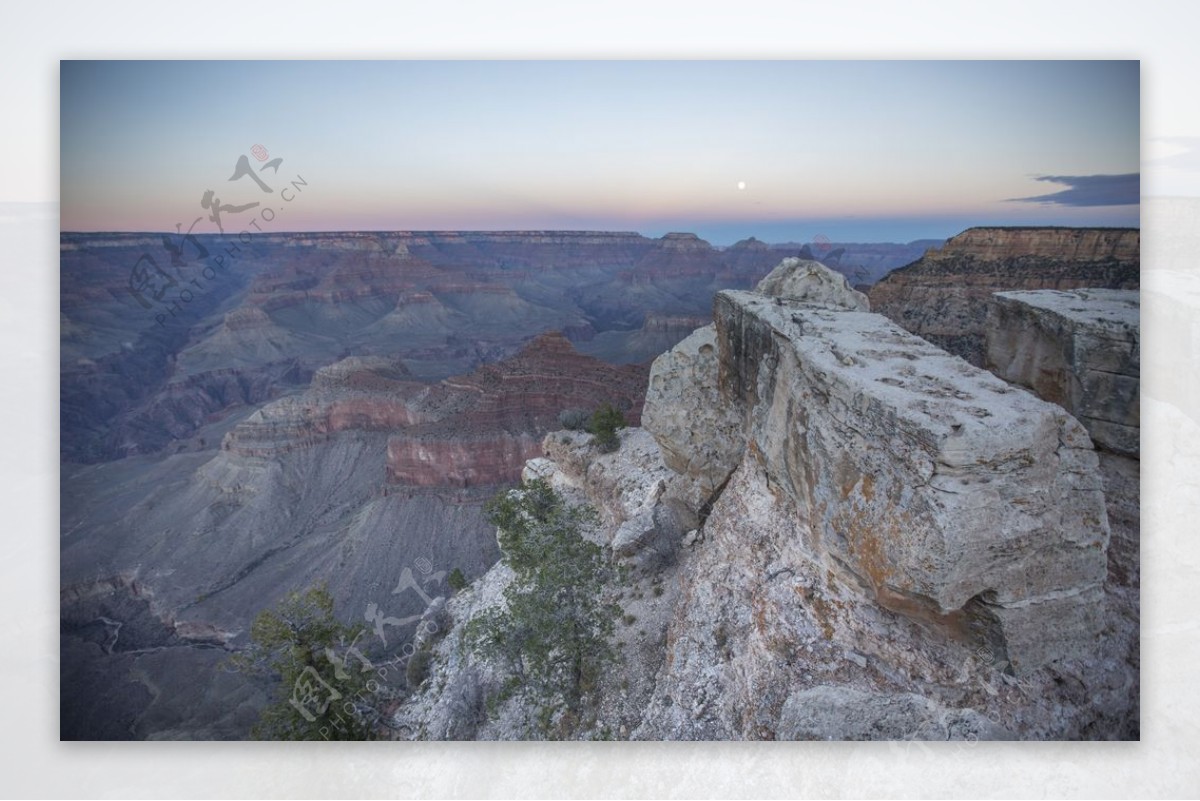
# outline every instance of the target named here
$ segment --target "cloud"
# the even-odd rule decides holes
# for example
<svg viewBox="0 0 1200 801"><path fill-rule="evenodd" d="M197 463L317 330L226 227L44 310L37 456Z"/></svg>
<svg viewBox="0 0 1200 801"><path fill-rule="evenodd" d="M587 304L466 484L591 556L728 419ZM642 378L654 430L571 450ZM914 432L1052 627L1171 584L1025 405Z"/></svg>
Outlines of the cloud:
<svg viewBox="0 0 1200 801"><path fill-rule="evenodd" d="M1064 190L1045 195L1008 199L1012 202L1028 202L1075 207L1135 205L1140 202L1140 172L1117 175L1060 176L1038 175L1035 180L1069 186Z"/></svg>

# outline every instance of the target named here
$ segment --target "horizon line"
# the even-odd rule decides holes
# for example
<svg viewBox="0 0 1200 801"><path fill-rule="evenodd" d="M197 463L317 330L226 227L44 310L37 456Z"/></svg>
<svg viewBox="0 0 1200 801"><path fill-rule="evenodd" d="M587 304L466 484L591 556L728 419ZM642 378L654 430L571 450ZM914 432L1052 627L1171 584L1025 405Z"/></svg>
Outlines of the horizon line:
<svg viewBox="0 0 1200 801"><path fill-rule="evenodd" d="M322 229L263 231L252 232L245 230L234 233L214 232L194 233L190 236L210 238L249 236L341 235L350 234L403 234L418 235L441 234L476 235L563 234L587 235L634 236L655 241L674 236L692 237L708 244L713 243L693 231L670 231L660 236L648 235L636 230L573 228L510 228L482 229L474 228L370 229L347 228L343 229ZM966 231L979 228L1017 230L1095 230L1140 231L1140 226L1092 225L977 224L960 228L957 233L944 237L933 236L919 237L902 242L897 240L826 240L832 244L902 244L930 240L947 240ZM59 228L59 235L118 235L131 236L166 235L185 236L178 231L158 230L80 230ZM768 245L778 244L813 243L817 239L776 241L765 240L751 234L732 243L758 241Z"/></svg>

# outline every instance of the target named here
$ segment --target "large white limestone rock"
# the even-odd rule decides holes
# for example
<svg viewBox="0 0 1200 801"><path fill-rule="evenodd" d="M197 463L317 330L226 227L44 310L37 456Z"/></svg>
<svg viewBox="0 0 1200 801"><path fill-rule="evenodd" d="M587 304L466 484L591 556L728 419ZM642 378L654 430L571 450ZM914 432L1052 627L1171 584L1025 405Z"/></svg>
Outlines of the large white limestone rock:
<svg viewBox="0 0 1200 801"><path fill-rule="evenodd" d="M1097 445L1120 454L1135 456L1139 453L1140 315L1139 293L1135 290L1079 289L1068 291L1048 290L995 293L989 302L986 332L986 366L1005 380L1030 388L1041 398L1062 405L1082 422Z"/></svg>
<svg viewBox="0 0 1200 801"><path fill-rule="evenodd" d="M656 359L652 365L641 425L654 436L662 451L662 458L668 467L692 479L710 494L721 486L736 466L745 444L741 422L732 408L722 403L718 391L718 368L716 334L713 325L699 329Z"/></svg>
<svg viewBox="0 0 1200 801"><path fill-rule="evenodd" d="M851 288L846 278L817 261L797 258L789 258L784 260L759 282L755 291L760 294L822 307L862 311L870 311L868 296Z"/></svg>
<svg viewBox="0 0 1200 801"><path fill-rule="evenodd" d="M807 559L858 584L881 606L986 645L1020 672L1090 651L1101 628L1108 528L1096 455L1084 428L1060 407L1038 399L908 333L879 315L779 302L756 292L719 292L714 304L717 381L688 398L690 425L663 426L653 413L647 422L666 454L690 454L688 469L694 469L697 444L718 441L728 461L742 461L748 453L761 462L773 492L786 494L802 517ZM739 420L741 437L727 426L714 438L705 426L710 420ZM739 438L746 443L742 456L728 458Z"/></svg>

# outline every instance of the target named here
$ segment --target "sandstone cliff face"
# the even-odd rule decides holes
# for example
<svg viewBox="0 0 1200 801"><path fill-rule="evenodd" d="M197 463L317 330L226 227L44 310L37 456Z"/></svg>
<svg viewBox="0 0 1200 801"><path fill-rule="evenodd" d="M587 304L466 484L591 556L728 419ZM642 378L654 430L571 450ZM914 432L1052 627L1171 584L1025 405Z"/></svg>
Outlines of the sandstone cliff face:
<svg viewBox="0 0 1200 801"><path fill-rule="evenodd" d="M1081 426L1061 409L1037 400L907 334L879 316L781 305L754 293L723 292L715 303L721 400L741 413L746 453L761 461L766 474L789 496L812 531L806 538L811 563L862 585L886 608L963 628L954 634L999 647L1019 671L1087 651L1101 625L1100 600L1108 533L1096 457ZM675 431L653 430L661 441L671 441Z"/></svg>
<svg viewBox="0 0 1200 801"><path fill-rule="evenodd" d="M1015 228L976 227L952 237L943 249L930 251L925 257L935 261L967 257L983 260L1001 260L1027 255L1036 255L1052 260L1094 262L1111 258L1121 262L1134 263L1139 261L1140 232L1135 229L1033 227Z"/></svg>
<svg viewBox="0 0 1200 801"><path fill-rule="evenodd" d="M660 440L663 461L676 472L692 477L703 485L710 497L726 479L740 456L744 446L742 423L734 408L722 403L719 393L717 339L715 327L710 325L699 329L655 361L643 414L644 423L650 430L671 431L673 436Z"/></svg>
<svg viewBox="0 0 1200 801"><path fill-rule="evenodd" d="M1137 736L1136 615L1111 615L1112 575L1106 576L1109 531L1097 457L1083 427L1070 414L953 357L874 314L862 312L849 288L832 281L806 304L755 292L721 292L714 305L715 326L698 331L653 365L643 428L623 431L618 453L599 454L577 435L552 434L526 470L602 510L601 530L589 533L634 569L634 587L617 596L633 623L617 635L626 660L604 678L594 731L638 739L858 739L1125 738ZM457 625L440 646L434 684L460 688L473 681L484 695L499 677L461 652ZM439 737L456 728L439 693L420 693L397 714L415 735ZM459 623L497 599L505 581L500 567L449 606ZM480 715L467 737L522 737L519 710L503 706L495 716Z"/></svg>
<svg viewBox="0 0 1200 801"><path fill-rule="evenodd" d="M994 295L989 304L986 337L986 367L1005 380L1032 389L1039 397L1061 405L1082 422L1097 445L1128 456L1139 453L1140 334L1137 291L1090 289L1070 291L1005 292Z"/></svg>
<svg viewBox="0 0 1200 801"><path fill-rule="evenodd" d="M740 457L745 446L742 416L737 407L720 393L721 368L718 357L719 333L713 325L701 328L656 360L644 411L645 425L651 431L670 431L672 435L658 437L665 462L676 471L699 481L710 495L725 481ZM868 310L868 303L865 296L849 287L847 280L815 261L790 258L782 262L758 283L756 292L785 300L834 309Z"/></svg>
<svg viewBox="0 0 1200 801"><path fill-rule="evenodd" d="M930 250L919 261L892 272L870 289L871 308L910 331L981 367L984 359L984 335L988 297L998 291L1052 289L1066 290L1083 287L1130 289L1138 288L1140 231L1128 229L1010 228L972 228L950 239L942 250Z"/></svg>
<svg viewBox="0 0 1200 801"><path fill-rule="evenodd" d="M1139 292L1123 290L1083 289L1066 292L1050 290L996 293L989 303L986 339L988 368L1003 378L1065 408L1082 422L1098 449L1112 536L1109 552L1109 570L1117 587L1123 590L1118 605L1136 625L1139 593L1140 495L1140 311Z"/></svg>

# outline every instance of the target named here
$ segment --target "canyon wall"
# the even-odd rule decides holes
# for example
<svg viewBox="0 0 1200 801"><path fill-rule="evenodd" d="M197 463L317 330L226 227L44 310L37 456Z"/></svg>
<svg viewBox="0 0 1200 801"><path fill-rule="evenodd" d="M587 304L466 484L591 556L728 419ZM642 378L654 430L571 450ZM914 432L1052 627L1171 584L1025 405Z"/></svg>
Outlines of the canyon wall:
<svg viewBox="0 0 1200 801"><path fill-rule="evenodd" d="M558 414L566 408L592 409L605 401L624 407L631 422L639 420L647 366L612 366L580 354L558 333L534 337L511 358L432 384L416 380L395 356L351 356L315 370L309 387L202 427L203 448L94 465L67 465L63 477L61 569L64 738L246 737L270 687L221 668L231 649L245 647L253 617L291 591L326 582L344 621L370 620L370 608L398 622L425 609L420 593L395 588L404 570L427 569L420 592L446 593L445 576L455 567L471 578L482 575L497 559L495 536L482 511L483 502L518 477L526 460L541 454L543 434L558 427ZM226 322L254 327L262 316L240 313ZM412 620L390 633L395 646L416 624ZM385 644L370 637L373 658ZM144 687L167 688L160 695Z"/></svg>
<svg viewBox="0 0 1200 801"><path fill-rule="evenodd" d="M1004 380L1032 389L1039 397L1061 405L1083 423L1096 445L1127 456L1139 454L1140 330L1138 292L1127 290L1082 289L1071 291L1004 292L995 294L989 303L986 336L986 367Z"/></svg>
<svg viewBox="0 0 1200 801"><path fill-rule="evenodd" d="M950 239L941 250L931 250L914 263L893 271L870 289L871 307L910 331L981 367L984 360L984 336L988 298L997 291L1053 289L1065 290L1083 287L1135 289L1139 286L1140 231L1133 229L1041 228L972 228Z"/></svg>
<svg viewBox="0 0 1200 801"><path fill-rule="evenodd" d="M707 315L713 293L719 288L749 288L793 248L776 248L752 239L721 249L692 234L672 233L655 239L630 232L560 231L382 231L177 237L155 234L62 234L61 239L61 447L64 460L89 463L177 448L212 420L304 387L313 371L349 355L399 356L418 379L436 381L512 355L529 336L557 329L599 358L622 363L648 361L694 329L669 322ZM872 265L907 260L913 244L862 246Z"/></svg>
<svg viewBox="0 0 1200 801"><path fill-rule="evenodd" d="M225 435L221 449L239 456L269 458L327 441L341 431L379 431L387 433L386 475L388 483L416 487L465 487L494 486L517 481L525 461L540 454L542 436L558 426L558 414L567 409L593 409L604 401L623 409L631 424L639 422L647 369L639 365L613 366L579 354L561 334L551 333L536 337L512 358L432 385L413 380L399 361L380 357L352 357L316 371L310 391L267 404Z"/></svg>
<svg viewBox="0 0 1200 801"><path fill-rule="evenodd" d="M973 227L951 238L942 249L930 249L924 257L933 261L952 260L963 257L992 261L1032 255L1059 261L1096 262L1111 259L1125 263L1134 263L1140 260L1140 233L1139 229L1109 228L1030 227Z"/></svg>

